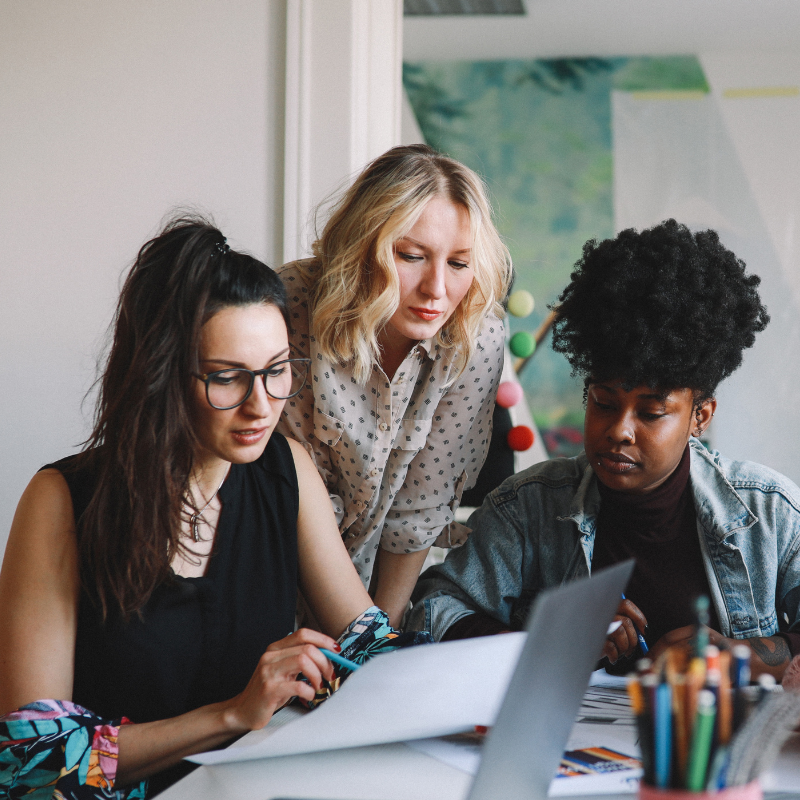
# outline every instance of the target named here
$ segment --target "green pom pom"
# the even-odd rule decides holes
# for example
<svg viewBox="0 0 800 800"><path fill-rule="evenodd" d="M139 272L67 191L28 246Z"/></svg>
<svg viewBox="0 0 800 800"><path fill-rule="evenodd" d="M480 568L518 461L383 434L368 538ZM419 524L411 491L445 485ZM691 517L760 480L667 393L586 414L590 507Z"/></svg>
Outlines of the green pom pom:
<svg viewBox="0 0 800 800"><path fill-rule="evenodd" d="M521 358L526 358L533 354L536 348L536 343L533 335L527 332L518 332L511 337L509 345L512 354Z"/></svg>

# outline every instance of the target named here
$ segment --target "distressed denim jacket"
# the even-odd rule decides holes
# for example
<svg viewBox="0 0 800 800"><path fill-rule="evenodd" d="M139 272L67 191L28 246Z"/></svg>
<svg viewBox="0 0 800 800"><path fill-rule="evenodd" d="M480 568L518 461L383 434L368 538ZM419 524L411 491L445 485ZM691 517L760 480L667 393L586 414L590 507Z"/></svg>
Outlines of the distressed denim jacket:
<svg viewBox="0 0 800 800"><path fill-rule="evenodd" d="M466 523L473 531L464 546L450 552L444 564L426 570L415 589L408 627L429 630L437 641L457 619L479 610L516 629L523 626L532 602L539 591L590 574L600 497L595 474L583 453L576 458L545 461L511 477L489 495ZM723 636L739 638L766 637L781 631L800 631L800 489L787 478L764 466L750 462L734 462L704 448L697 440L690 440L690 474L704 567Z"/></svg>

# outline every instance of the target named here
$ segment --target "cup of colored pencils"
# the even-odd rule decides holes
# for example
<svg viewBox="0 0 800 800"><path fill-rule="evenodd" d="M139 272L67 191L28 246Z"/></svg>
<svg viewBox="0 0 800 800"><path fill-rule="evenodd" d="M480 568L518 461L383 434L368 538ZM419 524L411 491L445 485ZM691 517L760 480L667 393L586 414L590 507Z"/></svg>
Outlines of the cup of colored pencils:
<svg viewBox="0 0 800 800"><path fill-rule="evenodd" d="M714 794L717 800L760 800L762 794L757 776L770 767L800 719L800 693L782 691L771 676L762 675L755 686L750 681L750 650L745 644L721 651L701 635L693 645L670 648L654 662L644 659L639 664L638 674L629 680L628 690L638 729L643 771L640 792L640 800L664 800L666 793L682 795Z"/></svg>

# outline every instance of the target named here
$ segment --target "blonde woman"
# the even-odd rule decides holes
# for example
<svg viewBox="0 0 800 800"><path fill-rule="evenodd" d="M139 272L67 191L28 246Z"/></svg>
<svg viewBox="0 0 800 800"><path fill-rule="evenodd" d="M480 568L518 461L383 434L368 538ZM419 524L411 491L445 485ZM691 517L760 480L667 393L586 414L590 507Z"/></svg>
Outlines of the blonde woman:
<svg viewBox="0 0 800 800"><path fill-rule="evenodd" d="M430 545L450 547L462 543L467 531L453 521L463 490L476 480L489 444L492 411L502 368L504 336L501 305L511 278L511 259L495 228L482 180L469 168L422 145L395 147L368 165L335 206L310 259L287 264L278 271L289 296L290 339L295 357L311 358L311 374L306 388L287 402L279 429L304 444L327 486L346 547L363 583L394 625L399 625Z"/></svg>

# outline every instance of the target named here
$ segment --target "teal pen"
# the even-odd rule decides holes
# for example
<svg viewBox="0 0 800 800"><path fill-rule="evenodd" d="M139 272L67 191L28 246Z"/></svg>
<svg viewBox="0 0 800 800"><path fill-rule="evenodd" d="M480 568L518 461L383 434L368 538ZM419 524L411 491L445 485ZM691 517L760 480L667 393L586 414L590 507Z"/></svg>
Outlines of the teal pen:
<svg viewBox="0 0 800 800"><path fill-rule="evenodd" d="M637 632L637 636L639 645L643 655L648 654L649 650L644 637L638 630L634 624L634 627ZM627 599L624 593L621 596L623 601Z"/></svg>
<svg viewBox="0 0 800 800"><path fill-rule="evenodd" d="M672 750L671 746L672 738L672 703L671 688L668 683L662 683L656 687L655 698L655 717L654 721L655 743L655 772L656 786L661 789L667 789L670 785Z"/></svg>
<svg viewBox="0 0 800 800"><path fill-rule="evenodd" d="M348 669L353 672L359 669L359 665L325 648L319 648L322 653L332 662Z"/></svg>

